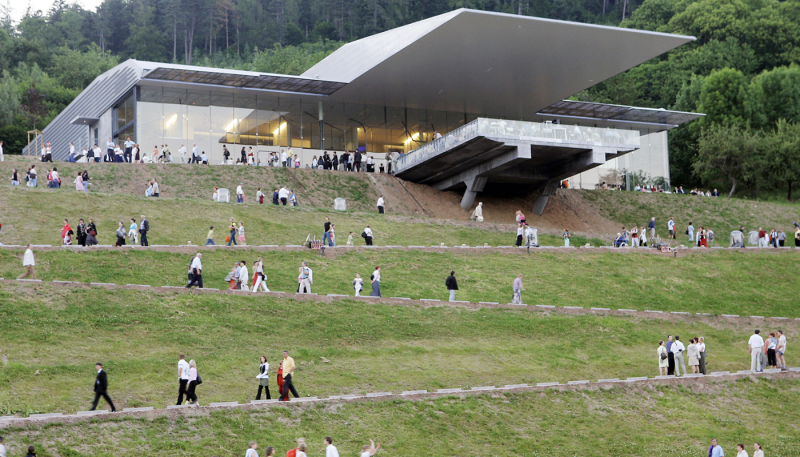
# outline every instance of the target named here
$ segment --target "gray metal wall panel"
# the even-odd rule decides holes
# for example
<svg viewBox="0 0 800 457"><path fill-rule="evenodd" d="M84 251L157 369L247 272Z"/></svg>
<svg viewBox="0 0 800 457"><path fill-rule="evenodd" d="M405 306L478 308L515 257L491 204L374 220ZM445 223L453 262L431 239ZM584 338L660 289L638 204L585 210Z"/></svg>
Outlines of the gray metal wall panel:
<svg viewBox="0 0 800 457"><path fill-rule="evenodd" d="M90 146L87 142L92 141L89 137L87 125L71 125L72 120L78 117L98 118L109 109L139 81L141 74L141 70L135 61L127 61L99 76L54 119L44 128L42 136L45 142L50 142L54 160L66 160L69 153L69 143L73 142L77 150ZM26 146L22 154L29 154ZM40 151L32 151L34 155ZM106 145L100 145L103 150Z"/></svg>

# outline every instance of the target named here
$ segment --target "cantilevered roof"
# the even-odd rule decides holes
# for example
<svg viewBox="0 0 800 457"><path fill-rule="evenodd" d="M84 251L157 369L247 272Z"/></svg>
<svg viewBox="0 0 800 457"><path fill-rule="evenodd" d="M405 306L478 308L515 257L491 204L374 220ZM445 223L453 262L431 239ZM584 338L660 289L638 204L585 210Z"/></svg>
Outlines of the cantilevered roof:
<svg viewBox="0 0 800 457"><path fill-rule="evenodd" d="M563 100L541 110L537 114L593 119L621 121L652 124L680 125L704 116L704 114L658 109L635 107L630 106Z"/></svg>
<svg viewBox="0 0 800 457"><path fill-rule="evenodd" d="M249 72L233 72L225 70L183 66L179 68L171 68L163 66L159 66L142 77L146 80L155 80L240 88L325 95L329 95L345 85L344 83L282 75L265 74Z"/></svg>
<svg viewBox="0 0 800 457"><path fill-rule="evenodd" d="M412 108L481 113L486 116L519 119L530 118L541 110L572 95L694 39L693 37L561 21L499 13L461 9L346 44L300 76L349 83L330 96L336 100Z"/></svg>

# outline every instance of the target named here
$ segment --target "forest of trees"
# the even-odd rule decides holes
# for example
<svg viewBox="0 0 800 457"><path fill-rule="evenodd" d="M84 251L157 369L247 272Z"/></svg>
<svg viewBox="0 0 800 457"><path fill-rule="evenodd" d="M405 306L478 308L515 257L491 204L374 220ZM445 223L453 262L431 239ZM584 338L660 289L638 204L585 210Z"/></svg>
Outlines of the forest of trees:
<svg viewBox="0 0 800 457"><path fill-rule="evenodd" d="M800 0L307 0L105 0L95 12L57 0L48 11L28 11L19 23L12 21L8 1L0 10L0 134L8 152L17 152L25 145L27 129L42 128L97 75L128 58L298 75L346 42L462 7L697 36L697 40L576 95L576 99L709 113L707 117L670 133L670 171L673 185L695 186L702 183L728 189L736 182L737 191L752 194L787 189L788 183L800 179L789 170L800 172L797 125L800 115ZM709 142L732 129L738 134L782 139L739 158L751 162L723 174L716 154L709 154ZM795 165L782 167L771 166L781 156Z"/></svg>

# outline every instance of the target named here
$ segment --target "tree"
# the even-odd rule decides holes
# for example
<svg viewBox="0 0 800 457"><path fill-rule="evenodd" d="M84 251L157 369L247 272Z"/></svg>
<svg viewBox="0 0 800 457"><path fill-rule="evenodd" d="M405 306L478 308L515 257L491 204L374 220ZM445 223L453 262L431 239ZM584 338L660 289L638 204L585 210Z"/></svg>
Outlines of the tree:
<svg viewBox="0 0 800 457"><path fill-rule="evenodd" d="M136 23L132 28L132 32L125 41L125 47L129 55L133 58L140 60L164 61L168 52L163 42L163 38L155 25L154 18L153 7L141 6L136 16Z"/></svg>
<svg viewBox="0 0 800 457"><path fill-rule="evenodd" d="M700 136L698 143L698 156L693 165L694 172L705 182L712 181L716 179L726 179L732 184L728 197L732 197L740 184L753 183L757 185L763 168L763 152L764 144L762 136L748 127L742 127L736 124L713 124L704 130Z"/></svg>
<svg viewBox="0 0 800 457"><path fill-rule="evenodd" d="M743 124L750 118L746 104L749 98L749 82L742 72L734 69L727 68L714 71L705 79L699 97L698 109L708 116L702 121L712 123L732 123Z"/></svg>
<svg viewBox="0 0 800 457"><path fill-rule="evenodd" d="M16 87L16 80L10 75L8 71L3 71L0 81L0 125L5 125L13 123L16 116L19 110L20 100L19 94Z"/></svg>
<svg viewBox="0 0 800 457"><path fill-rule="evenodd" d="M86 52L82 52L70 49L66 47L57 50L53 59L54 64L53 68L53 72L57 77L58 81L65 87L82 90L87 86L99 75L115 66L119 63L118 57L114 56L108 51L103 53L100 48L96 43L92 43L88 48Z"/></svg>
<svg viewBox="0 0 800 457"><path fill-rule="evenodd" d="M766 170L769 181L775 183L785 183L787 187L787 200L792 202L792 188L794 183L800 181L800 123L791 123L782 118L777 122L775 130L769 137L769 147L767 155L767 165Z"/></svg>
<svg viewBox="0 0 800 457"><path fill-rule="evenodd" d="M47 114L47 107L43 100L44 100L44 96L38 90L35 83L32 84L25 92L22 98L21 107L24 113L28 118L34 129L36 129L36 123Z"/></svg>
<svg viewBox="0 0 800 457"><path fill-rule="evenodd" d="M754 114L755 125L766 127L772 127L779 119L784 119L790 122L800 122L800 66L794 64L788 67L779 67L762 73L754 78L751 83L751 110Z"/></svg>

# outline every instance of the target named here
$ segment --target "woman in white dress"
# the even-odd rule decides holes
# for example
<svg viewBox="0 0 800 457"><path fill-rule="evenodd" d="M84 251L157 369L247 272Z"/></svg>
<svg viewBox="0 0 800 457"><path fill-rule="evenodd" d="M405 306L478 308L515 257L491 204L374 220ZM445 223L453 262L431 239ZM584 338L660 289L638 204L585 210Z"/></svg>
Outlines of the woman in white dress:
<svg viewBox="0 0 800 457"><path fill-rule="evenodd" d="M754 443L754 452L753 457L764 457L764 453L759 443Z"/></svg>
<svg viewBox="0 0 800 457"><path fill-rule="evenodd" d="M307 450L307 446L304 442L299 444L296 453L296 457L307 457L306 450Z"/></svg>
<svg viewBox="0 0 800 457"><path fill-rule="evenodd" d="M263 287L262 288L264 292L271 292L268 288L266 283L267 277L264 273L263 268L263 261L260 256L254 264L254 285L251 292L257 292L259 287Z"/></svg>
<svg viewBox="0 0 800 457"><path fill-rule="evenodd" d="M693 338L687 348L688 365L690 366L693 374L699 373L699 350L697 344L697 340Z"/></svg>
<svg viewBox="0 0 800 457"><path fill-rule="evenodd" d="M666 376L668 369L668 356L667 349L665 345L663 340L661 340L657 349L658 362L659 372L661 376Z"/></svg>

